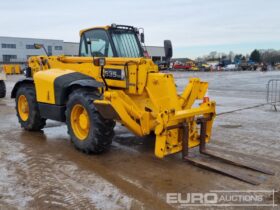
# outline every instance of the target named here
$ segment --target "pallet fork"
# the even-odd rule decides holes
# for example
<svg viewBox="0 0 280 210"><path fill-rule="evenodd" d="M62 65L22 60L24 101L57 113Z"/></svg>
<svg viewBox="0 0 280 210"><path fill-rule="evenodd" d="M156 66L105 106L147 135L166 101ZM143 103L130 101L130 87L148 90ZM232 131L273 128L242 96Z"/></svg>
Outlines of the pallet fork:
<svg viewBox="0 0 280 210"><path fill-rule="evenodd" d="M169 130L177 128L181 128L183 132L182 139L182 143L183 147L182 152L182 159L195 166L219 173L250 184L255 185L259 185L262 181L257 177L249 173L237 171L237 172L233 169L226 168L216 165L211 164L209 161L209 157L210 157L236 167L243 168L262 173L268 175L274 175L275 173L271 170L259 167L255 165L235 160L231 158L227 157L220 153L210 149L206 149L206 137L207 121L210 119L204 118L197 119L197 123L200 124L200 138L199 151L200 155L190 154L189 147L188 148L189 130L188 123L182 123L176 126L168 127ZM208 158L204 157L202 155L209 156Z"/></svg>

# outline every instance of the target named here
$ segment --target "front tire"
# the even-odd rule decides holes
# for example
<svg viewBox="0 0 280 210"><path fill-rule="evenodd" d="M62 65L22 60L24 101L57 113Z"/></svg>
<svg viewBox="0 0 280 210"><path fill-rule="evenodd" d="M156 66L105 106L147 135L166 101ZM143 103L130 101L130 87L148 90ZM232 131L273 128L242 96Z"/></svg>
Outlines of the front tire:
<svg viewBox="0 0 280 210"><path fill-rule="evenodd" d="M98 93L91 90L79 89L71 93L68 101L66 107L66 122L71 140L77 149L88 154L93 153L97 154L109 149L114 135L114 130L115 122L112 120L107 120L102 117L94 105L93 101L100 98Z"/></svg>
<svg viewBox="0 0 280 210"><path fill-rule="evenodd" d="M2 80L0 80L0 98L4 98L6 95L6 86L4 81Z"/></svg>
<svg viewBox="0 0 280 210"><path fill-rule="evenodd" d="M23 85L17 90L16 99L16 108L18 120L21 125L22 128L29 131L38 131L45 127L46 121L46 119L42 118L39 111L38 104L36 99L36 95L34 86L30 85Z"/></svg>

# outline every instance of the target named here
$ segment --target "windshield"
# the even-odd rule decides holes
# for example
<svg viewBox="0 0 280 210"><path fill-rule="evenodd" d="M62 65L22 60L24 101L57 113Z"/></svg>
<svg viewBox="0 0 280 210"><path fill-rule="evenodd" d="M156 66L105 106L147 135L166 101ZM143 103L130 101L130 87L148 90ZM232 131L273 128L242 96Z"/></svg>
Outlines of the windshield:
<svg viewBox="0 0 280 210"><path fill-rule="evenodd" d="M112 38L118 57L143 57L142 55L142 51L140 47L141 47L138 40L136 39L138 39L134 31L125 30L119 29L115 29L111 31L111 34Z"/></svg>

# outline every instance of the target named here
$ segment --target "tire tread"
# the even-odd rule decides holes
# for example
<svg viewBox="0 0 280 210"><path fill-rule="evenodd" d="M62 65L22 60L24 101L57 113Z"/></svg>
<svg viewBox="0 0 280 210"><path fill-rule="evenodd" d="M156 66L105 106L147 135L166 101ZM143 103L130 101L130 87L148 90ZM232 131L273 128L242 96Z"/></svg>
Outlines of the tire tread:
<svg viewBox="0 0 280 210"><path fill-rule="evenodd" d="M114 134L114 130L115 122L112 120L107 120L102 117L94 105L93 101L100 98L100 97L98 92L91 90L82 89L78 89L73 91L69 96L68 102L66 106L66 122L68 130L68 134L70 135L72 142L77 149L83 152L88 154L92 153L96 154L101 153L109 149L110 145L111 145ZM71 109L73 105L77 99L85 99L82 105L92 112L88 114L91 116L91 125L93 122L93 127L91 127L89 136L87 137L86 142L81 141L76 138L72 130L70 117L71 113Z"/></svg>

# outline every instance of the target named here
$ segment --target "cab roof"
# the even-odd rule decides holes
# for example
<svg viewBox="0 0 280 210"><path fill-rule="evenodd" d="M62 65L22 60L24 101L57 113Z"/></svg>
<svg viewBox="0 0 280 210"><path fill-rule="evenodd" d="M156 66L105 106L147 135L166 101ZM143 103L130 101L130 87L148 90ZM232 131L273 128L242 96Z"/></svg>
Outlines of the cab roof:
<svg viewBox="0 0 280 210"><path fill-rule="evenodd" d="M113 24L105 26L100 26L88 28L80 31L80 37L84 32L94 29L102 29L107 30L111 28L120 28L134 30L138 31L138 29L132 26L124 25L118 25L113 23Z"/></svg>
<svg viewBox="0 0 280 210"><path fill-rule="evenodd" d="M98 26L85 29L81 30L80 33L80 37L84 32L94 29L102 29L107 30L112 26L106 25L108 26Z"/></svg>

